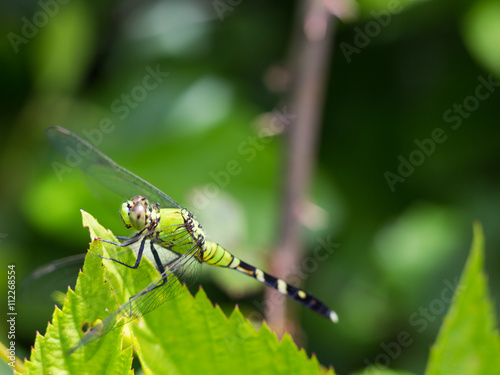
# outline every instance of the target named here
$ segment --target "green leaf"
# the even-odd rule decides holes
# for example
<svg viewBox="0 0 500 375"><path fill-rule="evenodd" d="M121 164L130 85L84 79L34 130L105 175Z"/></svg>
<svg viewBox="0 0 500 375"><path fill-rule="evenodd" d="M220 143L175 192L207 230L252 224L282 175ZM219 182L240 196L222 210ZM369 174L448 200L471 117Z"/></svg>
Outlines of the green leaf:
<svg viewBox="0 0 500 375"><path fill-rule="evenodd" d="M264 322L258 332L247 319L246 321L237 307L228 319L218 306L214 308L201 288L194 298L188 293L184 294L144 317L144 323L133 327L135 348L143 366L154 374L186 374L190 373L217 374L234 374L243 369L245 373L272 374L309 374L320 373L319 364L315 357L309 359L303 350L299 351L289 335L285 335L280 343L277 338Z"/></svg>
<svg viewBox="0 0 500 375"><path fill-rule="evenodd" d="M488 294L487 279L483 272L484 256L484 241L482 228L477 222L474 226L474 239L470 255L456 292L456 296L441 328L436 342L430 353L430 359L425 374L429 375L450 374L458 375L465 374L498 374L500 367L500 345L494 309Z"/></svg>
<svg viewBox="0 0 500 375"><path fill-rule="evenodd" d="M309 358L303 349L299 351L289 335L285 335L280 342L264 322L258 332L242 315L236 308L228 319L219 308L211 304L204 291L200 289L195 297L186 292L125 327L132 332L133 346L146 374L185 374L192 373L215 374L232 374L240 372L266 374L334 374L333 369L327 370L320 366L315 357ZM132 346L122 351L123 328L116 328L96 341L79 348L70 355L66 353L79 343L85 328L99 322L139 291L138 279L148 283L159 276L152 264L145 257L138 269L134 270L110 261L103 261L98 255L108 256L115 246L95 239L99 238L117 241L112 233L100 226L92 216L82 211L84 226L89 227L92 242L74 292L69 289L62 311L57 309L45 336L38 335L30 360L26 364L26 373L59 373L63 371L70 374L102 374L129 373L132 363ZM131 259L119 259L131 263ZM124 253L125 257L133 255Z"/></svg>
<svg viewBox="0 0 500 375"><path fill-rule="evenodd" d="M38 334L32 351L30 360L26 362L26 374L44 374L65 372L71 374L129 374L132 361L132 348L120 351L121 343L121 330L117 329L112 331L96 344L88 345L69 356L68 351L75 347L81 339L84 328L92 325L102 319L117 307L117 301L115 293L111 290L110 283L105 283L105 268L101 266L102 261L98 254L103 254L103 243L99 241L92 241L82 272L80 272L74 292L69 289L64 302L62 310L56 307L52 320L49 324L45 336ZM97 224L90 215L82 212L84 225L89 226L93 239L96 235L108 237L112 235Z"/></svg>

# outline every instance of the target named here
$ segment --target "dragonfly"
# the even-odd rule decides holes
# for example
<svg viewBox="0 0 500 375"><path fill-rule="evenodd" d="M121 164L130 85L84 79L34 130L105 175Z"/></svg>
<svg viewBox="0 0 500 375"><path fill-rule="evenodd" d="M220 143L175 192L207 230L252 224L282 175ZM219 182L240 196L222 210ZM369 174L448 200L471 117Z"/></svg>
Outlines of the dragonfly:
<svg viewBox="0 0 500 375"><path fill-rule="evenodd" d="M260 269L241 260L217 243L208 241L202 227L191 212L159 189L116 163L89 143L65 128L56 126L47 129L46 134L48 139L56 149L64 155L77 152L80 158L77 164L87 174L105 187L125 197L132 197L121 204L120 215L125 227L137 231L132 237L117 237L118 242L101 239L119 249L136 246L135 261L127 262L119 257L119 251L109 257L100 256L104 259L132 269L137 269L145 257L150 260L158 271L159 276L103 320L84 334L77 346L70 350L70 354L85 345L98 339L115 328L127 323L148 313L180 294L184 288L182 282L196 276L198 265L202 264L233 269L245 275L249 276L291 298L304 306L336 323L338 319L337 314L317 298L305 291L265 272Z"/></svg>

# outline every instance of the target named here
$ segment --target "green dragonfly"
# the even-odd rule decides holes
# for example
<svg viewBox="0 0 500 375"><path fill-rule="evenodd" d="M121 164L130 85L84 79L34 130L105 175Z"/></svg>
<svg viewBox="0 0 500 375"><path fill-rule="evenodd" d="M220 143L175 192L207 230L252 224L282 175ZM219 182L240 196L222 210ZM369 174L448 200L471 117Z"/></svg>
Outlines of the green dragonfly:
<svg viewBox="0 0 500 375"><path fill-rule="evenodd" d="M146 257L152 261L160 276L131 298L101 322L84 334L80 342L70 353L87 344L98 339L111 330L129 322L155 309L162 304L178 295L183 289L181 282L193 277L198 265L202 263L220 267L231 268L249 276L291 298L317 313L336 323L338 320L337 314L318 299L310 294L241 260L216 243L208 241L201 226L190 212L166 194L149 183L120 166L83 139L61 127L52 127L47 130L47 137L54 147L64 155L76 151L81 158L77 163L81 169L105 187L125 197L133 197L121 204L120 215L126 227L138 231L131 237L118 237L120 242L101 240L115 245L117 249L133 246L137 248L135 261L130 264L114 257L103 258L132 269L138 269L148 246L150 254Z"/></svg>

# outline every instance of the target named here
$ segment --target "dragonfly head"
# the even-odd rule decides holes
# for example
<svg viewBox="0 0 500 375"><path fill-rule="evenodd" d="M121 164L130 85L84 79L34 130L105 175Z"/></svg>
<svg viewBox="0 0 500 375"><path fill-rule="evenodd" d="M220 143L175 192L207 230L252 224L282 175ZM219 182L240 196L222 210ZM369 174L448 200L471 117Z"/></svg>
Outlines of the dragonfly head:
<svg viewBox="0 0 500 375"><path fill-rule="evenodd" d="M126 227L130 229L141 230L150 225L157 220L159 213L158 207L155 205L151 206L149 202L145 197L138 195L125 202L121 205L120 214Z"/></svg>

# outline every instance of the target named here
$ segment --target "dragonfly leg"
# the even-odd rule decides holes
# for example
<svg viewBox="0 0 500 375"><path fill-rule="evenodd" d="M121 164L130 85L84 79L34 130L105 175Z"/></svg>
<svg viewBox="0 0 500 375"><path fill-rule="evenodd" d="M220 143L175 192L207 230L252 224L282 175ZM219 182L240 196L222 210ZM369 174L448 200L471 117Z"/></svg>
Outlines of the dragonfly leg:
<svg viewBox="0 0 500 375"><path fill-rule="evenodd" d="M155 247L154 246L153 242L150 242L150 249L155 261L158 270L162 276L162 282L154 288L164 285L167 281L167 276L165 273L165 268L160 259L157 251Z"/></svg>
<svg viewBox="0 0 500 375"><path fill-rule="evenodd" d="M132 237L120 237L122 236L115 237L120 240L124 240L124 242L116 242L104 239L100 239L100 241L112 244L116 246L123 247L129 246L130 245L138 241L144 236L143 230Z"/></svg>
<svg viewBox="0 0 500 375"><path fill-rule="evenodd" d="M125 266L133 269L137 269L142 259L144 248L145 242L147 238L145 237L144 237L140 245L137 256L137 260L133 266L129 265L118 260L117 259L100 256L102 259L111 260L115 262Z"/></svg>

